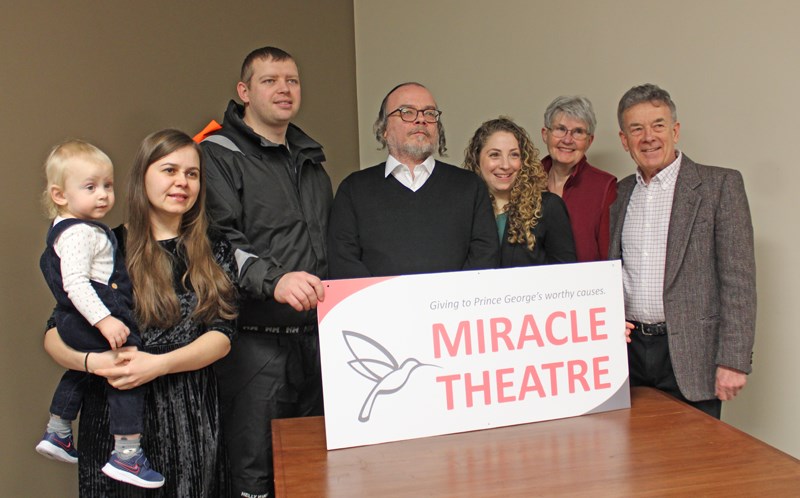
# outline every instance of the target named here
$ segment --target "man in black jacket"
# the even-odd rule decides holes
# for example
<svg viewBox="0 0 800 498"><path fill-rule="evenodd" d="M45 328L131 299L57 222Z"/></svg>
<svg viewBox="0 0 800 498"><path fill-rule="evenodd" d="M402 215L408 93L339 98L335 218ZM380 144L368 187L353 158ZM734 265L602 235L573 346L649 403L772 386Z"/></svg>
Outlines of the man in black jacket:
<svg viewBox="0 0 800 498"><path fill-rule="evenodd" d="M302 98L297 64L287 52L270 46L252 51L244 61L237 93L244 105L230 101L221 129L202 141L208 188L208 213L235 245L240 274L241 302L237 337L228 356L216 364L220 387L223 429L231 464L232 496L271 497L274 490L271 439L271 419L323 414L316 313L317 303L325 298L321 279L327 276L325 237L332 198L331 181L321 165L325 158L321 146L290 122L297 114Z"/></svg>

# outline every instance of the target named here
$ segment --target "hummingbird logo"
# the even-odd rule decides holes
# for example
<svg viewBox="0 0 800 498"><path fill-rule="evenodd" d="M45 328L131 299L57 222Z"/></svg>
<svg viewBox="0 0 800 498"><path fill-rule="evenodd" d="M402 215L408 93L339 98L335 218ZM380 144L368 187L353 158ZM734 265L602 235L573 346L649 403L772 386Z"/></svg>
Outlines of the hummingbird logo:
<svg viewBox="0 0 800 498"><path fill-rule="evenodd" d="M406 384L412 372L422 366L437 366L422 363L414 358L408 358L400 365L392 354L383 346L375 340L357 332L342 331L346 345L355 359L347 363L357 373L375 383L365 400L359 414L359 422L365 422L369 421L373 407L378 396L397 392ZM364 353L360 355L357 350Z"/></svg>

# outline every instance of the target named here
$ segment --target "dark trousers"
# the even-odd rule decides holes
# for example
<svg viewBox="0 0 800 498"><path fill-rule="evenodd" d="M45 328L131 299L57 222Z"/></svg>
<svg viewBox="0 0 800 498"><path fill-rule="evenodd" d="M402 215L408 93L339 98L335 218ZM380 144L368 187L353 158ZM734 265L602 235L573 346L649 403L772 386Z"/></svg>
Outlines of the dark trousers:
<svg viewBox="0 0 800 498"><path fill-rule="evenodd" d="M323 405L318 336L317 332L294 334L276 334L252 332L240 332L229 354L214 365L219 381L222 427L231 469L232 496L274 496L271 423L272 419L323 415Z"/></svg>
<svg viewBox="0 0 800 498"><path fill-rule="evenodd" d="M628 358L630 381L631 387L640 386L654 387L718 419L720 418L722 402L716 398L708 400L690 401L683 396L678 386L674 373L669 352L668 335L652 336L645 335L635 330L631 335L631 341L628 345Z"/></svg>
<svg viewBox="0 0 800 498"><path fill-rule="evenodd" d="M144 386L128 390L118 390L106 383L105 388L107 401L109 406L110 432L115 435L129 435L143 433L144 399ZM55 315L58 332L64 343L76 350L86 352L100 352L109 350L110 346L99 330L92 326L81 316L75 312ZM55 390L50 409L50 413L68 421L75 420L80 410L90 374L81 371L67 370ZM124 346L135 346L141 348L141 340L133 327Z"/></svg>
<svg viewBox="0 0 800 498"><path fill-rule="evenodd" d="M105 391L109 409L109 429L111 434L118 435L126 435L139 434L143 432L144 397L145 391L143 386L128 390L117 390L105 382ZM68 421L74 421L79 413L91 374L84 372L69 370L64 373L55 391L50 408L50 413Z"/></svg>

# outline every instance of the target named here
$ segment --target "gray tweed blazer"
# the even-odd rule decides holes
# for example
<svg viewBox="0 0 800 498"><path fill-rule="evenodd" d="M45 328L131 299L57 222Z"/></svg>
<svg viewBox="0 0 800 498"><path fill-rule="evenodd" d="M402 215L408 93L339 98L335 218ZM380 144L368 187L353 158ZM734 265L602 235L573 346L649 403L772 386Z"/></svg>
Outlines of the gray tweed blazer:
<svg viewBox="0 0 800 498"><path fill-rule="evenodd" d="M750 373L755 331L756 291L753 230L748 203L741 174L734 170L697 164L683 154L675 189L668 234L663 295L670 354L678 386L687 399L697 401L715 398L715 378L717 364ZM618 182L618 197L610 209L610 224L611 236L608 259L626 259L621 249L622 231L628 204L636 182L634 174Z"/></svg>

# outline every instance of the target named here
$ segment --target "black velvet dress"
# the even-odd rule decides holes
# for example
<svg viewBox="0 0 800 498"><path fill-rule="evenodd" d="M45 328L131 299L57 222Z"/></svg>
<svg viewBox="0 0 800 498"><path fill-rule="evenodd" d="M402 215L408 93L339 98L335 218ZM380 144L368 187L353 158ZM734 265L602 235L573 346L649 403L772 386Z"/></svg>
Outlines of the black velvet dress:
<svg viewBox="0 0 800 498"><path fill-rule="evenodd" d="M142 436L142 446L153 468L165 476L165 486L154 490L147 490L113 480L101 472L113 449L113 436L109 434L108 410L103 387L106 379L93 376L81 412L78 435L79 465L79 488L81 497L219 497L228 495L227 463L220 434L219 409L216 376L209 366L199 370L162 376L146 385L144 432ZM182 311L182 320L174 327L167 329L150 328L141 330L144 351L155 354L162 354L185 346L209 330L219 331L232 338L235 332L234 322L220 320L208 326L196 322L189 316L197 302L193 291L184 289L179 280L186 269L185 258L178 252L176 240L162 241L161 246L174 257L174 280ZM232 248L223 235L210 233L214 257L235 283L237 269ZM122 243L124 235L119 228L114 232Z"/></svg>

